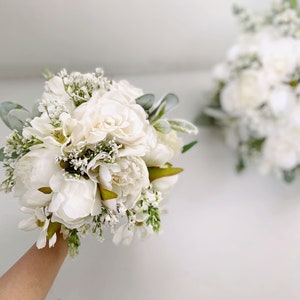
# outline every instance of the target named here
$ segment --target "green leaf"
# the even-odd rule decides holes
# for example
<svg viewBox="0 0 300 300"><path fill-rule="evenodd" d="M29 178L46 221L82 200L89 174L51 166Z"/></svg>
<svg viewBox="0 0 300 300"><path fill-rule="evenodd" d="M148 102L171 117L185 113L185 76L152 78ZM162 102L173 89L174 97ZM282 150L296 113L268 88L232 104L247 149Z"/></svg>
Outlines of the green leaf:
<svg viewBox="0 0 300 300"><path fill-rule="evenodd" d="M151 124L153 124L157 121L164 115L166 106L166 102L161 102L157 108L152 112L151 113L149 116L149 120Z"/></svg>
<svg viewBox="0 0 300 300"><path fill-rule="evenodd" d="M205 114L206 113L201 113L197 118L196 120L196 124L200 126L216 126L216 122L214 118Z"/></svg>
<svg viewBox="0 0 300 300"><path fill-rule="evenodd" d="M112 191L110 191L106 189L105 189L100 186L100 191L102 200L104 201L114 199L118 197L118 195Z"/></svg>
<svg viewBox="0 0 300 300"><path fill-rule="evenodd" d="M3 121L6 125L8 127L11 129L14 129L9 126L11 126L8 120L8 114L11 110L16 109L22 109L26 110L20 105L12 102L4 102L0 103L0 116Z"/></svg>
<svg viewBox="0 0 300 300"><path fill-rule="evenodd" d="M175 94L171 93L167 94L163 99L162 102L166 102L165 111L165 113L169 112L172 109L179 103L179 99L178 98Z"/></svg>
<svg viewBox="0 0 300 300"><path fill-rule="evenodd" d="M37 101L33 104L32 108L32 112L31 114L32 116L30 117L35 118L33 117L38 117L42 114L41 113L38 108L40 103L41 102Z"/></svg>
<svg viewBox="0 0 300 300"><path fill-rule="evenodd" d="M184 145L182 149L182 153L184 153L188 151L189 150L199 142L197 141L192 141L191 143Z"/></svg>
<svg viewBox="0 0 300 300"><path fill-rule="evenodd" d="M168 176L172 176L177 174L183 171L183 169L181 168L174 168L170 166L169 166L165 168L155 167L148 167L149 177L150 182L157 179Z"/></svg>
<svg viewBox="0 0 300 300"><path fill-rule="evenodd" d="M285 0L283 1L289 3L291 8L297 10L298 6L297 0Z"/></svg>
<svg viewBox="0 0 300 300"><path fill-rule="evenodd" d="M154 103L155 97L153 94L145 94L136 99L136 103L142 106L146 112L150 112L149 111L152 107Z"/></svg>
<svg viewBox="0 0 300 300"><path fill-rule="evenodd" d="M27 120L31 118L31 114L26 110L22 109L11 109L7 115L7 119L9 126L10 129L15 129L20 132L23 128L26 121Z"/></svg>
<svg viewBox="0 0 300 300"><path fill-rule="evenodd" d="M0 160L2 163L5 158L4 149L5 148L0 148Z"/></svg>
<svg viewBox="0 0 300 300"><path fill-rule="evenodd" d="M162 116L173 108L177 105L179 101L177 96L175 94L169 93L163 98L159 104L151 113L149 117L150 123L154 124L157 120L161 118Z"/></svg>
<svg viewBox="0 0 300 300"><path fill-rule="evenodd" d="M244 160L241 158L240 158L236 166L236 169L237 173L241 173L245 168L246 166Z"/></svg>
<svg viewBox="0 0 300 300"><path fill-rule="evenodd" d="M61 226L61 224L57 222L50 222L50 223L48 227L47 234L47 238L49 241L54 234Z"/></svg>
<svg viewBox="0 0 300 300"><path fill-rule="evenodd" d="M198 129L195 125L188 121L181 119L175 119L171 120L168 120L170 124L172 129L179 132L187 134L196 134L198 133Z"/></svg>
<svg viewBox="0 0 300 300"><path fill-rule="evenodd" d="M286 183L290 183L294 181L296 174L295 169L291 170L284 170L283 173L283 178Z"/></svg>
<svg viewBox="0 0 300 300"><path fill-rule="evenodd" d="M169 122L167 122L169 121L165 119L161 119L157 121L154 125L155 129L160 132L164 134L166 134L170 132L171 130L171 126Z"/></svg>

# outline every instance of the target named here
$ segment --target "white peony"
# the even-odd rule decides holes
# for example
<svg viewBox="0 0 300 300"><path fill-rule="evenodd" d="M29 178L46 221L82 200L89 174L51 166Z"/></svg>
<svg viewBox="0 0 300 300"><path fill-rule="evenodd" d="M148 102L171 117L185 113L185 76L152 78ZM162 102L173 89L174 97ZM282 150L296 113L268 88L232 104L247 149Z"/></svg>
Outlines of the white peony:
<svg viewBox="0 0 300 300"><path fill-rule="evenodd" d="M145 163L142 158L138 157L121 157L123 158L118 158L114 164L104 164L100 166L99 171L99 181L101 186L106 189L114 192L118 195L117 202L123 202L127 208L132 208L139 199L141 195L142 190L146 188L150 185L148 171Z"/></svg>
<svg viewBox="0 0 300 300"><path fill-rule="evenodd" d="M263 146L262 152L262 156L264 163L285 170L289 170L295 168L299 164L300 160L300 138L292 134L284 133L286 134L280 134L272 136L267 138Z"/></svg>
<svg viewBox="0 0 300 300"><path fill-rule="evenodd" d="M246 113L250 109L254 109L265 103L268 97L269 91L269 87L267 82L264 77L264 73L260 71L250 69L242 72L238 78L228 84L224 89L221 94L221 104L223 109L231 115L236 116L240 116Z"/></svg>
<svg viewBox="0 0 300 300"><path fill-rule="evenodd" d="M78 228L86 223L89 217L99 214L101 211L101 204L99 191L95 182L82 178L78 179L74 177L68 176L62 172L54 174L50 181L50 187L53 192L51 203L49 205L49 212L53 213L51 221L60 223L71 229Z"/></svg>
<svg viewBox="0 0 300 300"><path fill-rule="evenodd" d="M16 182L15 189L15 196L20 198L22 205L28 207L41 207L49 203L51 196L51 191L49 191L50 181L51 177L56 173L61 171L61 169L56 162L56 158L58 155L58 150L56 149L39 148L31 151L21 158L16 164L14 173Z"/></svg>
<svg viewBox="0 0 300 300"><path fill-rule="evenodd" d="M168 162L169 162L176 156L180 153L183 145L182 139L178 137L177 133L174 131L169 132L171 133L165 134L157 132L157 138L156 143L153 148L148 151L144 157L145 163L146 161L147 166L159 166L163 167Z"/></svg>

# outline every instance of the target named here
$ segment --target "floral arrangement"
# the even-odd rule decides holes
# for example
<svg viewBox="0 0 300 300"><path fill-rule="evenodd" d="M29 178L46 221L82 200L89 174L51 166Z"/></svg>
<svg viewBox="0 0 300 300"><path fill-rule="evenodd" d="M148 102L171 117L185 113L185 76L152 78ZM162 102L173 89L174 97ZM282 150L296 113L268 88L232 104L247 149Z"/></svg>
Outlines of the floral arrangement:
<svg viewBox="0 0 300 300"><path fill-rule="evenodd" d="M14 195L19 197L23 212L30 214L29 218L20 222L19 227L26 230L41 229L36 244L38 248L44 248L49 242L49 247L55 245L58 230L68 239L69 252L72 257L77 254L81 236L91 233L103 240L104 229L110 229L115 243L129 244L135 233L142 238L160 231L160 216L164 209L163 202L164 197L175 182L182 169L173 167L169 162L172 158L192 147L196 142L184 146L176 131L195 135L198 129L187 121L179 119L169 120L163 116L178 103L178 98L173 94L169 94L160 101L155 102L153 94L144 94L142 90L133 86L126 81L113 81L106 78L100 68L94 73L83 74L78 72L68 74L65 69L56 75L48 73L44 93L30 112L20 105L10 102L0 103L0 116L7 126L14 131L7 137L5 148L1 148L0 157L6 172L6 179L2 182L1 189L7 192L14 190Z"/></svg>
<svg viewBox="0 0 300 300"><path fill-rule="evenodd" d="M213 74L215 85L209 105L204 109L198 120L200 125L216 125L224 129L226 142L238 152L237 170L241 172L250 161L256 163L262 175L273 172L289 183L293 180L300 165L300 17L297 8L297 1L281 1L274 3L270 11L264 14L252 13L238 6L234 6L233 10L240 23L242 29L234 45L230 48L224 61L215 67Z"/></svg>

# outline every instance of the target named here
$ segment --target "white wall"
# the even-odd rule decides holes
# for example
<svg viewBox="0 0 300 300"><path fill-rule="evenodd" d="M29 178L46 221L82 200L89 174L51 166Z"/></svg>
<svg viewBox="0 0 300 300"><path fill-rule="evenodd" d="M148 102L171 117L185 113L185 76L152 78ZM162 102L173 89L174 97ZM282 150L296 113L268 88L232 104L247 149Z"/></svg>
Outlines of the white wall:
<svg viewBox="0 0 300 300"><path fill-rule="evenodd" d="M236 23L231 14L232 3L237 2L256 9L267 7L271 0L208 0L93 0L53 0L49 1L33 0L20 1L16 0L0 0L0 77L14 77L39 76L44 68L49 68L56 71L63 67L67 67L71 70L88 70L98 66L104 67L107 73L111 74L195 69L203 67L207 68L222 58L225 50L232 41L236 30Z"/></svg>

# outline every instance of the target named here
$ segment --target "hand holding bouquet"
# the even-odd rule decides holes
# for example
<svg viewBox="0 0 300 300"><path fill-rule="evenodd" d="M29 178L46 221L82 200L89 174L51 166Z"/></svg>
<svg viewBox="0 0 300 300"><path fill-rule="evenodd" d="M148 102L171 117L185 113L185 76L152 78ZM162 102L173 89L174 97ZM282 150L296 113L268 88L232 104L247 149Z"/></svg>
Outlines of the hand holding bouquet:
<svg viewBox="0 0 300 300"><path fill-rule="evenodd" d="M108 227L114 235L113 242L129 244L135 232L142 238L160 230L160 215L163 209L162 202L164 196L175 182L178 174L183 169L171 167L170 160L181 152L183 145L176 131L196 135L197 129L190 123L182 119L168 120L163 116L179 102L175 94L169 94L159 102L155 103L153 94L147 94L125 81L115 82L104 77L102 70L97 69L95 73L82 74L75 72L69 74L63 69L58 75L48 74L44 93L31 112L17 104L5 102L0 105L0 115L7 126L14 131L7 137L6 145L0 153L7 176L0 187L7 192L14 190L15 196L19 197L23 212L30 214L29 218L20 223L20 228L27 230L40 229L37 247L42 248L49 242L50 247L56 243L56 233L59 229L68 240L69 251L72 256L77 254L81 236L90 232L103 239L103 231ZM193 144L185 146L185 151Z"/></svg>

